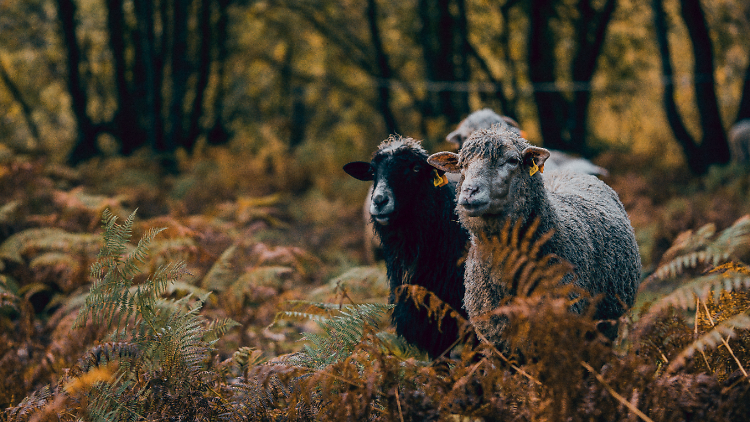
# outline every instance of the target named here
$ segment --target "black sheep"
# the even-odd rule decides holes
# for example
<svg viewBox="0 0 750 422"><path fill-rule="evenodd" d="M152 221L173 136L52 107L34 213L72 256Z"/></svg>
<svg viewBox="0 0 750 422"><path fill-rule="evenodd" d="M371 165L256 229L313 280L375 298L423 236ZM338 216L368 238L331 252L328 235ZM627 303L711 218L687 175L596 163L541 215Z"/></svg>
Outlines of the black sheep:
<svg viewBox="0 0 750 422"><path fill-rule="evenodd" d="M383 255L390 284L390 303L395 301L395 289L402 284L421 285L450 305L464 317L468 316L463 309L464 285L463 281L464 267L462 258L467 249L468 233L459 223L455 211L455 184L449 184L443 173L436 170L427 163L428 154L417 140L393 136L381 143L370 162L350 162L343 169L351 176L364 181L373 181L370 211L374 229L383 246ZM458 339L458 327L455 318L444 318L438 330L438 321L430 318L423 307L417 308L412 300L396 303L392 317L396 332L434 358L444 353Z"/></svg>

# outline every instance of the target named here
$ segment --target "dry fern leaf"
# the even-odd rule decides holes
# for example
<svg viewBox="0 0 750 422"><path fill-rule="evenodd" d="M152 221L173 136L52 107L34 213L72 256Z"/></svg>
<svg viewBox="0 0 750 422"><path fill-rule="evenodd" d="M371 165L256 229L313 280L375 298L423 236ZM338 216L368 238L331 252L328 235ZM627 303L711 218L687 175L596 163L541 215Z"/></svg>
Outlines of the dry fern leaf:
<svg viewBox="0 0 750 422"><path fill-rule="evenodd" d="M750 276L739 273L734 276L726 274L713 273L705 276L694 278L669 294L663 297L649 308L648 314L654 314L669 306L673 306L682 309L693 309L696 304L695 298L705 301L711 296L714 298L718 298L722 291L732 292L733 291L750 289Z"/></svg>
<svg viewBox="0 0 750 422"><path fill-rule="evenodd" d="M95 255L98 251L102 244L101 236L96 234L76 233L70 233L58 228L32 228L12 235L0 245L0 259L22 264L26 256L43 251L76 252L82 252L88 255Z"/></svg>
<svg viewBox="0 0 750 422"><path fill-rule="evenodd" d="M715 233L715 227L711 224L705 225L694 234L690 231L680 234L674 244L665 254L664 262L645 282L675 277L681 274L687 269L692 269L704 263L716 266L731 259L744 256L750 248L750 215L745 215L739 219L730 227L724 230L713 240L708 240Z"/></svg>
<svg viewBox="0 0 750 422"><path fill-rule="evenodd" d="M667 373L673 373L683 368L690 358L694 355L696 351L704 352L715 349L726 340L737 335L737 330L745 330L750 329L750 316L743 314L739 314L718 324L715 328L700 337L687 347L681 351L679 355L671 362L667 369Z"/></svg>
<svg viewBox="0 0 750 422"><path fill-rule="evenodd" d="M419 285L406 284L397 287L394 292L395 296L395 302L405 302L411 299L415 307L426 310L428 319L437 321L437 327L440 332L442 323L447 317L453 318L458 322L459 326L467 321L454 309L454 308L428 289Z"/></svg>

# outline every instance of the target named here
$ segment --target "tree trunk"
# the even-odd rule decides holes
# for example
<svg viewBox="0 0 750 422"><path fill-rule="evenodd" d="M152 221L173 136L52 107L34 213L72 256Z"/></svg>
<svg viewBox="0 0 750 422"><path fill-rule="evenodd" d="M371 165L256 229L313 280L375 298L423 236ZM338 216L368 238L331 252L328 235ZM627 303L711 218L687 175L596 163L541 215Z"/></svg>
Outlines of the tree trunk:
<svg viewBox="0 0 750 422"><path fill-rule="evenodd" d="M176 1L171 4L173 8L172 18L171 47L169 52L171 76L171 90L169 100L168 122L163 144L157 144L157 152L172 152L184 141L184 103L190 70L187 59L188 53L187 39L188 35L188 11L189 1Z"/></svg>
<svg viewBox="0 0 750 422"><path fill-rule="evenodd" d="M561 93L556 90L555 81L555 67L556 59L554 54L555 48L555 35L552 31L550 21L556 16L554 2L546 0L533 0L529 8L528 66L530 79L534 87L533 96L537 107L539 124L544 145L548 148L566 150L568 146L563 137L564 124L567 118L567 103Z"/></svg>
<svg viewBox="0 0 750 422"><path fill-rule="evenodd" d="M213 119L213 123L207 133L207 143L213 145L218 145L227 143L230 137L229 131L225 128L223 115L224 111L223 103L225 96L225 85L224 81L225 71L225 64L228 57L228 52L226 43L228 32L228 25L229 21L228 8L231 0L218 0L218 17L216 25L216 62L217 86L212 109L214 114Z"/></svg>
<svg viewBox="0 0 750 422"><path fill-rule="evenodd" d="M73 113L78 127L76 143L68 159L69 163L74 165L98 155L98 149L96 143L97 131L87 113L88 98L84 88L79 68L82 58L81 50L76 37L76 6L74 0L57 0L57 13L60 20L64 44L67 52L67 86L71 99Z"/></svg>
<svg viewBox="0 0 750 422"><path fill-rule="evenodd" d="M195 89L195 94L190 111L190 116L188 120L189 126L182 145L188 150L192 150L198 138L201 134L200 119L204 112L203 103L209 80L211 61L211 46L213 41L211 23L211 13L210 0L200 0L199 11L199 34L200 38L199 51L197 63L198 67L197 72L197 81Z"/></svg>
<svg viewBox="0 0 750 422"><path fill-rule="evenodd" d="M586 141L588 133L588 108L591 98L591 92L589 88L595 72L598 57L601 53L606 31L616 6L616 0L608 0L598 13L592 6L590 0L580 0L577 9L581 15L576 26L577 30L577 43L578 49L572 65L572 80L577 89L574 89L572 101L566 124L570 138L568 142L568 149L587 155Z"/></svg>
<svg viewBox="0 0 750 422"><path fill-rule="evenodd" d="M682 16L685 22L693 46L695 95L696 103L699 113L703 135L700 147L702 156L707 165L714 164L726 164L730 158L730 153L726 133L723 127L715 87L713 49L706 19L699 0L681 0Z"/></svg>
<svg viewBox="0 0 750 422"><path fill-rule="evenodd" d="M749 57L747 67L744 73L744 79L741 98L737 113L735 118L735 122L745 119L750 118L750 59Z"/></svg>
<svg viewBox="0 0 750 422"><path fill-rule="evenodd" d="M33 119L33 111L31 105L25 100L23 95L11 78L9 74L3 65L2 61L0 61L0 79L6 86L13 99L21 106L23 116L27 124L30 133L36 144L40 141L39 129Z"/></svg>
<svg viewBox="0 0 750 422"><path fill-rule="evenodd" d="M161 53L157 50L154 29L154 15L155 11L150 1L146 0L133 0L136 19L136 26L133 36L133 42L136 55L139 59L133 64L132 103L138 105L136 112L140 120L140 124L136 123L136 127L140 128L140 134L137 139L124 136L120 138L122 146L122 153L126 155L130 154L140 147L146 145L154 149L161 138L162 130L160 104L161 98L160 79L157 69L164 65L159 59ZM120 107L128 107L124 103Z"/></svg>
<svg viewBox="0 0 750 422"><path fill-rule="evenodd" d="M456 83L468 81L468 71L467 58L469 51L466 36L466 27L465 4L464 0L453 0L458 16L451 14L452 0L420 0L418 6L422 27L420 33L422 44L423 56L428 83L435 82L433 86L428 86L428 98L423 107L423 116L443 116L453 123L460 121L469 112L468 99L468 93L464 90L452 88Z"/></svg>
<svg viewBox="0 0 750 422"><path fill-rule="evenodd" d="M371 40L374 49L377 73L376 78L380 79L377 84L378 98L378 107L384 120L387 132L393 134L399 132L396 120L390 106L390 87L389 83L393 75L393 71L389 63L388 57L384 49L377 18L377 7L376 0L368 0L367 11L367 17L369 25Z"/></svg>
<svg viewBox="0 0 750 422"><path fill-rule="evenodd" d="M129 83L126 76L128 69L128 64L125 57L126 45L125 37L126 31L122 0L109 0L106 2L107 12L109 42L110 50L112 54L114 67L117 109L114 116L110 131L117 139L121 140L121 153L128 155L145 143L143 132L138 122L139 115L138 110L141 103L141 94L133 91L140 85ZM139 56L144 60L148 60L148 56Z"/></svg>
<svg viewBox="0 0 750 422"><path fill-rule="evenodd" d="M662 61L662 73L666 82L663 97L666 117L676 139L683 149L689 167L694 174L704 174L711 164L721 164L729 161L729 149L725 132L722 126L718 110L718 103L715 93L713 71L713 54L706 21L698 0L682 0L682 15L689 30L694 56L694 79L697 103L703 134L700 145L688 131L679 113L674 97L674 76L672 68L665 11L661 0L653 0L655 33Z"/></svg>

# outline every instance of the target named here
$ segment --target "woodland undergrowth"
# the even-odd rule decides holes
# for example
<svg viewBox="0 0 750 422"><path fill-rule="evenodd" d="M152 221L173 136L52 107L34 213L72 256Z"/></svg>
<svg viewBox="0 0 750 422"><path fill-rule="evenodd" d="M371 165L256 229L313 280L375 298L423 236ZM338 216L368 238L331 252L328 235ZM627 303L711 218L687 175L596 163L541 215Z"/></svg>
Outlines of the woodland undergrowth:
<svg viewBox="0 0 750 422"><path fill-rule="evenodd" d="M4 204L0 209L0 363L0 397L5 408L1 418L10 421L147 420L416 420L582 420L725 421L748 420L750 406L750 215L721 226L708 223L677 235L642 283L637 305L618 321L595 321L590 312L575 316L569 310L574 300L598 300L559 282L570 267L538 253L546 238L509 224L498 238L490 239L498 269L512 276L511 296L484 319L507 319L507 345L491 346L453 309L419 286L402 286L396 297L427 309L436 319L457 318L463 333L455 349L432 361L394 334L388 323L387 285L382 268L336 264L302 247L284 245L276 233L291 230L279 196L244 197L212 206L209 216L188 215L176 205L169 215L150 215L140 223L128 209L135 203L127 197L98 196L76 186L78 176L37 163L4 163L6 172L24 182L0 191ZM620 335L614 344L600 333L601 324L618 324Z"/></svg>

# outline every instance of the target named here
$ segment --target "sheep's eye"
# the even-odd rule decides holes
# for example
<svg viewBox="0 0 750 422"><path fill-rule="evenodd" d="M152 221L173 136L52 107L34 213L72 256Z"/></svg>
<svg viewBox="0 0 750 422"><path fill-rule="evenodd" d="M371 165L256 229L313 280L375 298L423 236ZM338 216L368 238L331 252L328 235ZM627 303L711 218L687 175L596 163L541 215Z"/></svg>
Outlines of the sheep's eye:
<svg viewBox="0 0 750 422"><path fill-rule="evenodd" d="M412 171L416 173L420 172L421 170L421 166L417 165L416 165L412 167Z"/></svg>
<svg viewBox="0 0 750 422"><path fill-rule="evenodd" d="M515 165L519 164L519 160L513 156L506 161L507 164Z"/></svg>

